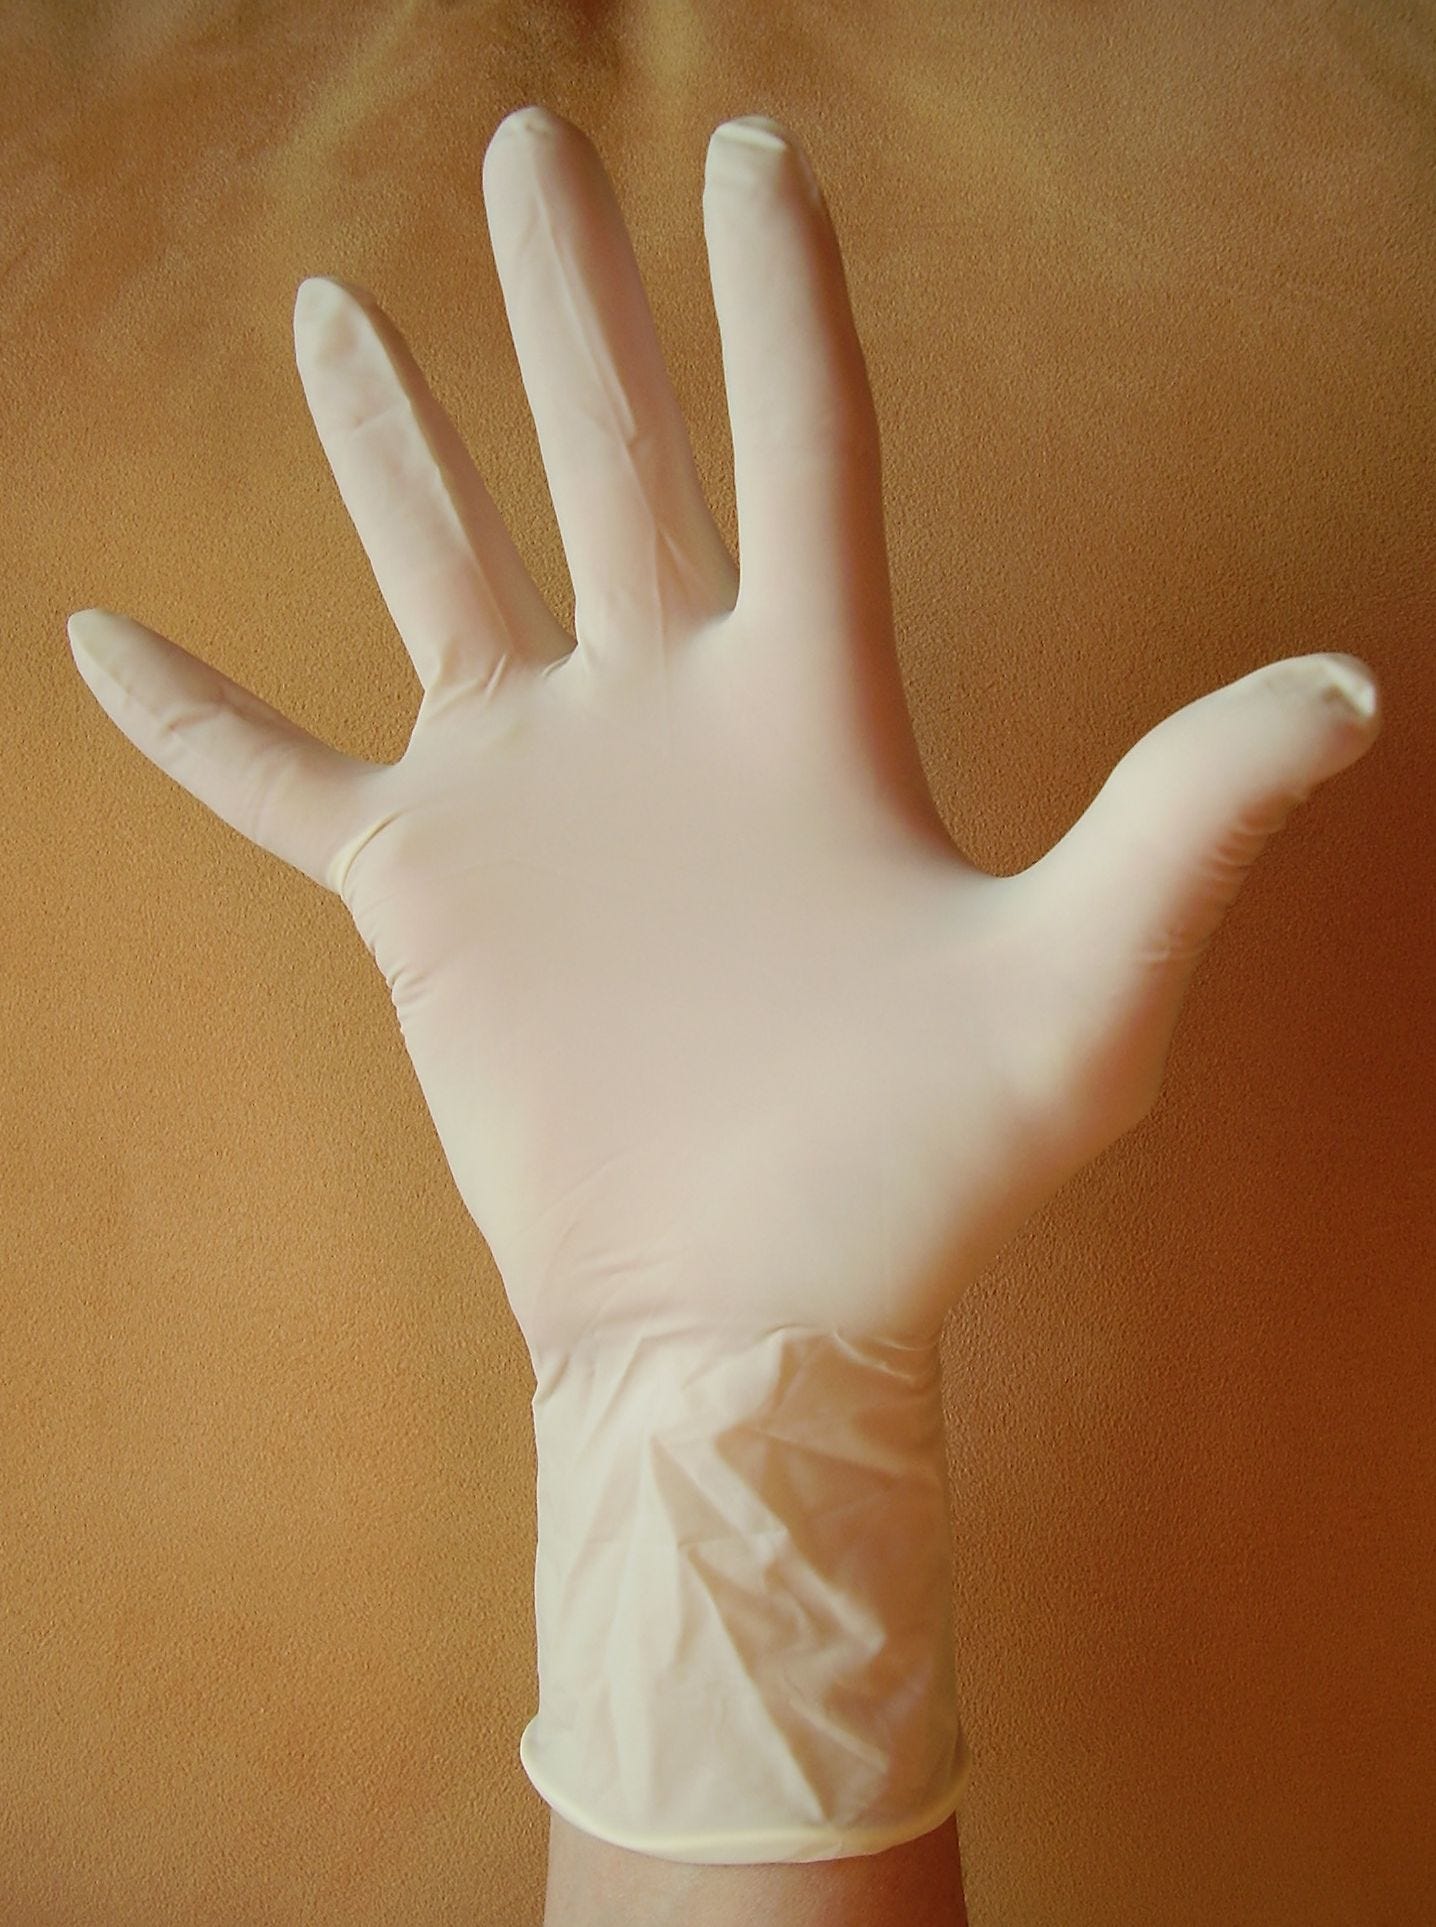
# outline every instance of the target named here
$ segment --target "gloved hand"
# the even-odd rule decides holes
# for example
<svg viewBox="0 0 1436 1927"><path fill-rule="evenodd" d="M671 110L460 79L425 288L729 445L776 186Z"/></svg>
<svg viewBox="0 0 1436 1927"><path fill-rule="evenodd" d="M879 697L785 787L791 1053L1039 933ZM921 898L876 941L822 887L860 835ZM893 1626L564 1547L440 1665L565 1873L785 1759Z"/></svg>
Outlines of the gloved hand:
<svg viewBox="0 0 1436 1927"><path fill-rule="evenodd" d="M769 120L727 122L709 145L703 209L734 443L742 581L707 509L618 207L593 146L567 122L531 107L503 121L484 159L484 189L496 262L576 593L574 648L532 585L479 476L396 331L368 294L325 279L304 282L294 314L297 363L320 440L425 693L405 755L389 767L338 754L151 629L93 612L71 619L76 663L103 709L139 749L236 830L342 896L389 984L404 1038L461 1195L492 1249L536 1372L539 1708L520 1749L537 1789L569 1821L619 1845L691 1861L808 1860L875 1851L929 1831L956 1807L965 1761L955 1702L938 1338L945 1309L1025 1218L1151 1108L1190 973L1251 864L1298 803L1366 750L1378 730L1371 674L1349 655L1313 655L1272 663L1169 716L1128 752L1075 828L1027 872L993 879L958 854L932 805L910 730L894 648L874 413L828 212L800 150Z"/></svg>

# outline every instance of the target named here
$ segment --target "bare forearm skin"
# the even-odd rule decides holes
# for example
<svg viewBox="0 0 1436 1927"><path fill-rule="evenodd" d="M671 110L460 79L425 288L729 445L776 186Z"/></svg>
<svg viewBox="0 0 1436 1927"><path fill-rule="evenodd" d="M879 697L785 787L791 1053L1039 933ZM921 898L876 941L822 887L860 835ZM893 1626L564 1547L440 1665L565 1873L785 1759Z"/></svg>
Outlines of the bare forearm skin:
<svg viewBox="0 0 1436 1927"><path fill-rule="evenodd" d="M952 1817L924 1836L876 1854L802 1863L719 1865L675 1862L618 1848L579 1830L551 1810L547 1896L543 1927L967 1927L956 1824Z"/></svg>

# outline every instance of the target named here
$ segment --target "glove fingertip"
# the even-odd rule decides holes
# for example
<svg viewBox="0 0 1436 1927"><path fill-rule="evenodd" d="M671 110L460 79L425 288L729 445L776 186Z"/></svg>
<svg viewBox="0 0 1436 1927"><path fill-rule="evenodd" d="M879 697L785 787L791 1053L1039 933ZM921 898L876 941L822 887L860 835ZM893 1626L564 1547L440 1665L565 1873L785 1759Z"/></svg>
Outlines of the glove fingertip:
<svg viewBox="0 0 1436 1927"><path fill-rule="evenodd" d="M1331 651L1316 657L1315 661L1320 664L1323 680L1322 694L1338 703L1363 722L1369 723L1376 718L1380 702L1379 684L1369 666L1355 656Z"/></svg>
<svg viewBox="0 0 1436 1927"><path fill-rule="evenodd" d="M106 660L107 645L113 642L114 631L111 625L115 619L111 613L100 608L87 608L71 614L67 620L67 631L72 650L104 665Z"/></svg>

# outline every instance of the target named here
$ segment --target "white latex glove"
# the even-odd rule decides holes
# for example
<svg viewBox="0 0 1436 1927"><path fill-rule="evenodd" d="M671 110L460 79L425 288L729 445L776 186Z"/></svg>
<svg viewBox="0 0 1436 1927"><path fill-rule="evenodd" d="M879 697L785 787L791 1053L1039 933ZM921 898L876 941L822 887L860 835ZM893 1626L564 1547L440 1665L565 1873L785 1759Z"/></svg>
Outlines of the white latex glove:
<svg viewBox="0 0 1436 1927"><path fill-rule="evenodd" d="M959 856L933 807L914 746L894 650L874 413L830 217L799 148L770 120L728 122L709 145L703 209L734 443L742 583L706 506L619 211L596 152L572 125L531 107L500 124L482 176L495 258L576 592L575 649L528 578L476 470L392 325L363 290L307 280L294 314L297 362L319 438L425 693L406 753L395 766L368 765L311 739L254 696L135 621L90 613L71 619L77 666L104 710L139 749L240 833L341 895L390 985L402 1032L461 1195L493 1251L537 1375L539 1708L520 1745L530 1779L560 1815L610 1842L680 1861L810 1860L876 1851L928 1831L956 1808L966 1762L955 1702L938 1338L945 1311L1021 1221L1152 1107L1186 983L1245 873L1296 805L1370 746L1377 729L1371 674L1349 655L1275 662L1169 716L1131 749L1071 833L1026 873L992 879Z"/></svg>

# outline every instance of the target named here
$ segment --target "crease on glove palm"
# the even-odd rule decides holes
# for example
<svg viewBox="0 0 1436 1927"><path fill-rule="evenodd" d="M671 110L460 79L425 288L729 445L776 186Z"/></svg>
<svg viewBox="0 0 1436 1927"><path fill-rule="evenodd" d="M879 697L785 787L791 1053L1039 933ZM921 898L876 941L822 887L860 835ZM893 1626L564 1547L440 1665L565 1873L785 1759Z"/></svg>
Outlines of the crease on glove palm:
<svg viewBox="0 0 1436 1927"><path fill-rule="evenodd" d="M927 1831L958 1803L966 1761L955 1704L938 1342L944 1311L1026 1217L1152 1107L1189 977L1256 856L1314 786L1360 756L1377 731L1371 672L1347 655L1275 662L1169 716L1130 750L1071 833L1019 877L986 877L957 851L932 805L911 733L893 641L876 424L831 219L797 143L761 116L720 127L709 147L703 209L733 438L742 580L707 509L620 213L596 152L570 124L533 107L502 122L484 159L484 190L500 283L576 592L573 640L546 610L458 436L372 296L328 279L305 282L295 311L296 360L324 451L425 693L405 756L373 766L311 739L249 692L136 622L96 611L71 619L76 662L101 705L137 747L234 828L341 896L388 982L407 1047L461 1195L491 1247L536 1371L539 1709L521 1744L529 1777L564 1817L617 1844L682 1860L814 1859L876 1850Z"/></svg>

